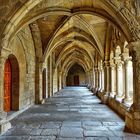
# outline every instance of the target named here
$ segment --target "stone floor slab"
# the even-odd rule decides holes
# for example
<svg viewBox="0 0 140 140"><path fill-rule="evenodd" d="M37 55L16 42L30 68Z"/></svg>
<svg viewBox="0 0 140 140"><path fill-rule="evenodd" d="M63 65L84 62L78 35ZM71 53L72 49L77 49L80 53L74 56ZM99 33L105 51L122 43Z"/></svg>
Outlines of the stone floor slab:
<svg viewBox="0 0 140 140"><path fill-rule="evenodd" d="M108 138L106 137L86 137L85 140L108 140Z"/></svg>
<svg viewBox="0 0 140 140"><path fill-rule="evenodd" d="M55 136L59 135L60 131L60 129L44 129L41 134L42 135L43 135L46 136L44 135L49 136Z"/></svg>
<svg viewBox="0 0 140 140"><path fill-rule="evenodd" d="M31 136L29 140L56 140L56 137L54 136L37 136L35 137L34 135L32 138Z"/></svg>
<svg viewBox="0 0 140 140"><path fill-rule="evenodd" d="M123 132L124 128L124 121L106 105L101 103L102 102L85 87L67 87L62 90L54 95L54 97L45 100L45 103L41 105L35 105L30 108L12 120L11 119L12 128L4 134L0 136L0 140L131 140L135 140L140 139L140 135L136 135L128 133Z"/></svg>
<svg viewBox="0 0 140 140"><path fill-rule="evenodd" d="M83 137L83 132L82 128L70 127L62 127L60 132L60 136L63 137L69 137L72 138L70 137L74 138Z"/></svg>

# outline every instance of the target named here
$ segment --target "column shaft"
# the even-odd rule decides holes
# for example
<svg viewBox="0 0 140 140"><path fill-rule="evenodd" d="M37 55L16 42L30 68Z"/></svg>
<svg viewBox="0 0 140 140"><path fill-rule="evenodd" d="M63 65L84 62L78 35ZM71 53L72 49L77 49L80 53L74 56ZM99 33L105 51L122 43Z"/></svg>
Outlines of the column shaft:
<svg viewBox="0 0 140 140"><path fill-rule="evenodd" d="M116 69L115 64L113 65L111 65L111 89L110 96L113 97L116 95Z"/></svg>
<svg viewBox="0 0 140 140"><path fill-rule="evenodd" d="M133 101L132 98L131 92L134 90L130 89L134 87L130 84L134 84L132 83L133 81L133 76L130 74L132 74L131 71L132 71L131 62L130 60L126 60L125 63L125 94L124 103L129 106L131 105Z"/></svg>
<svg viewBox="0 0 140 140"><path fill-rule="evenodd" d="M123 69L122 64L123 64L121 60L120 59L118 60L117 58L116 63L117 67L116 65L117 79L117 83L116 96L116 100L120 101L121 102L124 96L123 91L123 83L124 85L123 80Z"/></svg>

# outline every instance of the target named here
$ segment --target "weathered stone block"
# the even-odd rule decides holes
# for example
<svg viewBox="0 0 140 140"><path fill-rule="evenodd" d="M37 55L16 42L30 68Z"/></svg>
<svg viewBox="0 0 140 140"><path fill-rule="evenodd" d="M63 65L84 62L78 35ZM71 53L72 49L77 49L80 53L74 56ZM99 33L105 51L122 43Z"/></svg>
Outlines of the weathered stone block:
<svg viewBox="0 0 140 140"><path fill-rule="evenodd" d="M1 121L0 124L0 134L4 133L5 132L9 129L11 128L11 123L6 121Z"/></svg>

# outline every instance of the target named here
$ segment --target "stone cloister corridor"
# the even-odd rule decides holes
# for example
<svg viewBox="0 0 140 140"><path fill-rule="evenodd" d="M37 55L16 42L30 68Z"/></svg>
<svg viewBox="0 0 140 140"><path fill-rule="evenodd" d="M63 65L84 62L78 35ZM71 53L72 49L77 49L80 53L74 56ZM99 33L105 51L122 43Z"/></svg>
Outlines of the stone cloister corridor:
<svg viewBox="0 0 140 140"><path fill-rule="evenodd" d="M74 137L69 139L116 139L139 139L140 131L140 0L0 0L0 139L21 139L20 134L27 139L34 138L33 134L37 134L34 139L49 138L49 134L56 134L49 139L59 139L72 136ZM45 130L46 129L41 127L55 127L54 130ZM33 123L40 123L38 127ZM19 138L15 135L19 133ZM94 136L98 138L89 138ZM80 137L75 138L76 135Z"/></svg>
<svg viewBox="0 0 140 140"><path fill-rule="evenodd" d="M109 108L105 105L101 103L102 102L85 87L66 87L55 95L54 97L47 99L44 104L40 105L36 105L32 107L11 121L13 128L11 129L0 137L0 140L6 140L4 139L13 140L96 140L136 140L140 139L140 135L137 135L129 133L123 132L124 126L124 121Z"/></svg>

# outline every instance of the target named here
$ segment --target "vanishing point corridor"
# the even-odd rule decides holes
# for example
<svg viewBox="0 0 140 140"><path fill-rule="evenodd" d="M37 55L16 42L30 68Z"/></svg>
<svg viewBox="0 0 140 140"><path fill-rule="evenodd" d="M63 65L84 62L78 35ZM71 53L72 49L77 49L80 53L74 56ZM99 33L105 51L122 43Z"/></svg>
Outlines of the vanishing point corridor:
<svg viewBox="0 0 140 140"><path fill-rule="evenodd" d="M12 126L13 127L0 137L0 140L136 140L140 139L140 136L134 134L128 133L123 132L124 126L124 121L117 115L108 107L106 105L102 104L100 100L90 92L87 88L83 87L67 87L62 90L54 95L54 97L46 99L44 104L40 105L35 105L30 108L26 111L15 118L11 122Z"/></svg>

